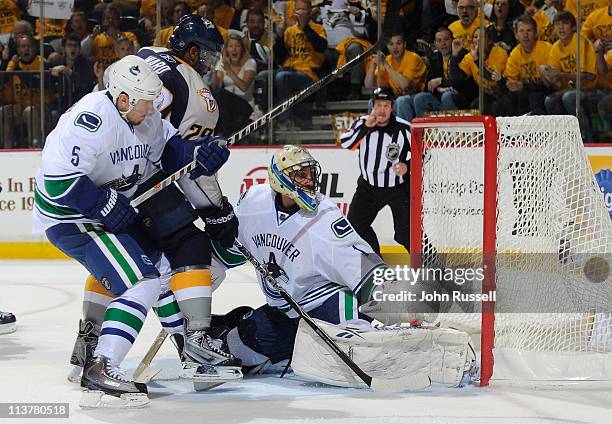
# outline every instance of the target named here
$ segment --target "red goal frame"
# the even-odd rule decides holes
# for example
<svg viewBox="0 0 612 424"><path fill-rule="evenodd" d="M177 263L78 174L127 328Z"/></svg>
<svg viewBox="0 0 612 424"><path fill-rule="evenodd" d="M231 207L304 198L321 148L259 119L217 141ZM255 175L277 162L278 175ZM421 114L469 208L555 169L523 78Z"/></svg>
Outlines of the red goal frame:
<svg viewBox="0 0 612 424"><path fill-rule="evenodd" d="M495 289L496 226L497 210L497 174L499 145L498 141L499 135L495 117L489 116L453 116L449 117L416 118L411 121L411 161L410 228L411 266L416 269L422 265L423 241L422 223L423 195L423 158L428 148L423 142L423 135L426 128L467 128L480 127L484 132L484 202L483 209L484 213L483 222L483 293ZM483 302L482 309L481 358L481 371L480 386L488 386L493 372L494 363L493 352L495 334L494 329L494 301Z"/></svg>

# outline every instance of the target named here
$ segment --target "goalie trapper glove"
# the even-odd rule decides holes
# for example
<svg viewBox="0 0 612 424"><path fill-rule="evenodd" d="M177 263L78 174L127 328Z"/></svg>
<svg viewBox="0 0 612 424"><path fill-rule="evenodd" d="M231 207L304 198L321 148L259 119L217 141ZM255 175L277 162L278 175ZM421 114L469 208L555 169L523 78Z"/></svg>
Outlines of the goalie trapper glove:
<svg viewBox="0 0 612 424"><path fill-rule="evenodd" d="M226 146L228 141L223 138L215 136L213 137L207 136L199 139L194 142L198 147L196 147L195 158L198 166L191 172L190 177L191 179L195 179L201 176L213 176L227 161L231 152Z"/></svg>
<svg viewBox="0 0 612 424"><path fill-rule="evenodd" d="M212 241L213 240L218 241L223 247L228 248L232 247L237 236L239 223L232 206L227 199L224 195L221 207L215 210L206 210L204 211L200 210L199 213L205 223L205 231Z"/></svg>
<svg viewBox="0 0 612 424"><path fill-rule="evenodd" d="M94 206L86 216L99 220L106 229L113 233L121 233L136 220L137 212L130 204L130 200L125 196L110 188L105 188Z"/></svg>

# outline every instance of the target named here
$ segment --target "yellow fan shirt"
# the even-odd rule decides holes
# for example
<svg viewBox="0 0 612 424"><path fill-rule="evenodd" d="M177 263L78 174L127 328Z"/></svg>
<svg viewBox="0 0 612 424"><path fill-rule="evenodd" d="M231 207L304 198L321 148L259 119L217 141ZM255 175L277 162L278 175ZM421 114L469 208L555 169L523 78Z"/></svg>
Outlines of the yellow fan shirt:
<svg viewBox="0 0 612 424"><path fill-rule="evenodd" d="M536 83L541 80L539 67L546 64L548 59L549 53L552 47L550 43L538 40L530 53L527 53L521 45L517 45L511 52L507 61L504 73L504 77L508 79L520 81L524 83Z"/></svg>
<svg viewBox="0 0 612 424"><path fill-rule="evenodd" d="M565 73L576 73L577 34L574 34L570 43L565 47L560 40L554 43L550 51L548 61L548 65ZM581 37L581 72L587 72L597 76L596 63L596 54L592 43L583 37ZM594 80L581 85L582 89L589 90L594 88L598 82ZM560 89L563 90L569 88L569 82Z"/></svg>
<svg viewBox="0 0 612 424"><path fill-rule="evenodd" d="M485 62L487 68L491 71L496 71L503 75L503 74L508 58L506 51L502 48L494 46L491 50ZM459 65L459 68L469 76L473 78L477 84L481 85L478 66L474 59L472 53L467 53ZM484 91L488 94L492 94L496 92L497 88L497 82L486 79L482 83Z"/></svg>
<svg viewBox="0 0 612 424"><path fill-rule="evenodd" d="M460 20L457 20L451 23L448 28L450 29L453 34L453 38L461 38L464 42L464 48L470 50L472 47L472 40L474 31L480 27L480 22L478 17L476 17L470 26L466 28L462 24ZM490 23L485 19L484 24L485 27Z"/></svg>
<svg viewBox="0 0 612 424"><path fill-rule="evenodd" d="M288 54L282 66L287 68L291 68L304 73L310 77L314 82L320 78L314 73L313 69L322 66L324 59L324 53L316 51L308 39L302 28L295 24L286 29L284 35L284 41ZM320 25L310 21L308 25L321 37L326 38L326 33L324 28Z"/></svg>
<svg viewBox="0 0 612 424"><path fill-rule="evenodd" d="M592 41L598 39L602 40L612 38L612 15L609 14L608 7L603 7L593 11L586 19L582 27L581 35Z"/></svg>
<svg viewBox="0 0 612 424"><path fill-rule="evenodd" d="M413 52L409 51L405 51L402 59L400 63L396 63L391 55L386 56L386 61L398 73L411 80L412 84L408 89L402 90L383 66L381 71L380 82L381 86L390 86L396 95L409 94L423 91L427 72L427 68L420 56ZM378 68L374 73L378 75Z"/></svg>

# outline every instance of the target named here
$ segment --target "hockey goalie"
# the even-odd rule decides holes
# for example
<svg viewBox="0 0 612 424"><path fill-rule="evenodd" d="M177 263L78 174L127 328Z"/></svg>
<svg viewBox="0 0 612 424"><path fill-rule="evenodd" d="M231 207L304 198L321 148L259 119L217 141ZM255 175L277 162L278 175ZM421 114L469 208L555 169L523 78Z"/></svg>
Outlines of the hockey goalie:
<svg viewBox="0 0 612 424"><path fill-rule="evenodd" d="M466 370L474 371L469 353L468 334L456 330L421 326L424 313L435 311L435 306L425 302L401 300L411 290L415 299L420 299L423 285L395 279L393 273L357 234L335 205L318 192L320 165L307 150L297 146L286 146L273 155L268 169L269 183L254 186L242 195L235 211L240 223L238 239L303 309L359 367L374 377L394 377L426 374L432 381L452 386L459 386ZM243 371L253 373L280 371L290 364L296 375L312 380L347 387L366 387L363 383L298 315L264 276L258 275L259 284L266 297L266 304L227 324L225 339L231 353L242 360ZM227 268L242 263L239 252L215 249L216 256Z"/></svg>

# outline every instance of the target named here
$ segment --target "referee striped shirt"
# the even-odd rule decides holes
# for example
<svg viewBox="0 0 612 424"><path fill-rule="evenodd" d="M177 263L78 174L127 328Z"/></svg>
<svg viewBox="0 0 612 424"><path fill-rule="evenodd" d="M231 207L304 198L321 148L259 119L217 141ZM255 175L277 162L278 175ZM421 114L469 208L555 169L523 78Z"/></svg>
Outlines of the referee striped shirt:
<svg viewBox="0 0 612 424"><path fill-rule="evenodd" d="M410 151L410 127L408 122L392 114L389 123L384 127L375 126L369 129L365 124L367 115L361 117L354 122L349 129L341 135L341 147L352 150L359 149L359 161L362 178L372 186L381 187L396 187L409 179L409 172L401 177L395 174L393 167L401 162L407 164L411 156Z"/></svg>

